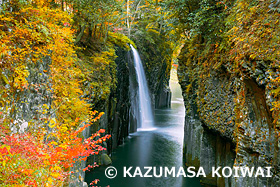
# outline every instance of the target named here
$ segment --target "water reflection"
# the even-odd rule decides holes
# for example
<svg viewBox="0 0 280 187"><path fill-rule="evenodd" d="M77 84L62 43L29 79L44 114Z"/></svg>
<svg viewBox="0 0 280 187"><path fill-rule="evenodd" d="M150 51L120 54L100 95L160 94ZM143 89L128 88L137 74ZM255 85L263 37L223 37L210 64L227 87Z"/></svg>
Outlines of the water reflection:
<svg viewBox="0 0 280 187"><path fill-rule="evenodd" d="M180 87L176 79L175 81L171 81L172 99L171 109L161 109L155 111L155 125L156 129L151 131L141 131L130 135L122 146L118 147L112 156L113 164L111 165L118 169L118 176L113 179L107 179L104 174L106 167L102 167L96 168L94 172L87 174L86 179L87 182L91 181L97 178L101 181L98 185L99 186L124 187L179 187L185 186L192 187L197 187L201 186L197 178L169 177L151 178L142 178L138 176L134 178L129 177L125 178L123 176L123 168L124 166L128 167L133 166L132 173L134 173L135 167L139 166L142 168L145 166L159 167L161 166L170 168L172 167L176 167L176 172L183 165L182 158L182 154L185 110Z"/></svg>

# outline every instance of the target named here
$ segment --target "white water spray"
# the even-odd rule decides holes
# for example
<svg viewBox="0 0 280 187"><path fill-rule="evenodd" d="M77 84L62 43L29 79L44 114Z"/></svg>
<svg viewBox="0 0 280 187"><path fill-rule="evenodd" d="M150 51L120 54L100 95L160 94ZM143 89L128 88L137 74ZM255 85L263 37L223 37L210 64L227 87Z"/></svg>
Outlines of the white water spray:
<svg viewBox="0 0 280 187"><path fill-rule="evenodd" d="M145 74L141 59L136 49L131 45L130 44L133 53L135 69L136 71L138 83L138 88L139 103L140 119L137 120L140 122L140 128L138 128L138 131L145 130L154 130L154 121L152 108L151 103L151 101L148 88Z"/></svg>

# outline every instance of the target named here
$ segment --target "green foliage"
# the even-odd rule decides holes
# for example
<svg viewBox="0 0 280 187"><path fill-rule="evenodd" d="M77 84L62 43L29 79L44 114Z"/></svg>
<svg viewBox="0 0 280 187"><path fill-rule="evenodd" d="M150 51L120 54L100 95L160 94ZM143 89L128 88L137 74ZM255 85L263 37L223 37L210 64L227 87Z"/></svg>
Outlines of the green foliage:
<svg viewBox="0 0 280 187"><path fill-rule="evenodd" d="M170 24L168 20L169 12L165 10L165 3L161 1L145 0L147 1L134 1L130 6L130 35L131 39L135 42L137 46L145 67L146 73L148 80L151 92L154 93L158 90L157 83L164 82L164 85L168 85L168 82L170 74L172 55L173 51L175 47L172 36L174 33L173 28Z"/></svg>
<svg viewBox="0 0 280 187"><path fill-rule="evenodd" d="M84 51L79 52L79 62L76 63L79 68L84 70L80 77L83 83L83 87L85 91L85 96L89 101L92 105L92 107L98 107L97 104L101 101L107 99L110 93L111 89L114 89L116 85L115 70L116 66L114 61L116 57L114 48L109 48L109 51L95 52L89 56L82 52Z"/></svg>
<svg viewBox="0 0 280 187"><path fill-rule="evenodd" d="M111 136L99 136L106 131L102 128L95 134L84 140L80 136L81 132L99 119L103 113L96 116L97 111L91 111L90 104L86 101L84 96L85 92L83 76L84 69L77 65L78 58L76 52L76 48L73 43L74 39L74 31L70 28L71 16L54 4L44 0L22 1L13 0L5 3L1 10L0 19L0 73L1 77L0 88L0 184L6 186L66 186L70 181L70 168L76 162L85 161L89 156L105 149L99 145ZM110 48L101 52L96 52L91 60L96 67L97 76L107 76L101 73L115 59L114 49ZM100 90L99 93L110 91L110 85L108 89ZM114 78L109 83L115 85ZM98 62L102 64L97 66Z"/></svg>
<svg viewBox="0 0 280 187"><path fill-rule="evenodd" d="M73 13L74 27L78 32L77 33L76 44L84 46L90 45L89 41L93 41L95 43L100 43L105 44L108 36L108 31L113 30L113 27L115 27L119 24L121 15L119 11L122 5L121 1L111 0L102 1L88 0L84 1L70 0L66 2L68 2L73 9Z"/></svg>
<svg viewBox="0 0 280 187"><path fill-rule="evenodd" d="M169 6L175 8L175 13L170 17L175 20L178 18L179 22L177 25L180 32L176 35L184 34L184 44L179 57L181 77L181 81L187 80L187 85L184 92L195 95L199 113L201 118L209 125L216 126L221 121L225 122L221 124L228 124L233 122L228 122L220 115L231 109L226 106L216 106L220 110L226 109L213 114L210 101L206 99L212 94L207 91L211 85L209 85L209 81L217 76L221 76L232 81L232 85L224 89L235 96L234 101L234 111L236 130L242 125L249 124L246 103L245 92L248 86L245 80L252 80L256 82L259 87L265 88L264 92L269 99L266 100L266 105L270 106L272 113L271 117L273 122L276 134L279 130L280 103L279 90L279 67L280 63L279 42L279 19L280 13L271 8L271 1L248 0L244 1L240 0L235 1L231 0L224 1L206 0L200 1L191 0L187 1L180 1L170 2ZM185 11L181 10L184 6Z"/></svg>
<svg viewBox="0 0 280 187"><path fill-rule="evenodd" d="M108 36L109 34L108 38L108 42L109 42L123 48L127 50L130 50L131 49L129 45L130 44L132 44L136 49L136 46L134 42L132 41L126 36L120 33L110 32L109 30Z"/></svg>

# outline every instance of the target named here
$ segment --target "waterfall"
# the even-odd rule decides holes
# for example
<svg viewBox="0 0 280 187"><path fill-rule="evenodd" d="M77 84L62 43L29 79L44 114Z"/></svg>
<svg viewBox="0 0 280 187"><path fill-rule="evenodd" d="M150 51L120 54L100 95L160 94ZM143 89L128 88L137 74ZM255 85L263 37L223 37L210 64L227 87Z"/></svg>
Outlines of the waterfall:
<svg viewBox="0 0 280 187"><path fill-rule="evenodd" d="M141 59L136 49L131 45L130 44L133 53L134 61L134 65L136 72L138 83L138 93L139 113L138 117L137 121L140 122L140 128L137 129L140 130L152 130L154 125L154 122L153 113L149 91L145 74Z"/></svg>

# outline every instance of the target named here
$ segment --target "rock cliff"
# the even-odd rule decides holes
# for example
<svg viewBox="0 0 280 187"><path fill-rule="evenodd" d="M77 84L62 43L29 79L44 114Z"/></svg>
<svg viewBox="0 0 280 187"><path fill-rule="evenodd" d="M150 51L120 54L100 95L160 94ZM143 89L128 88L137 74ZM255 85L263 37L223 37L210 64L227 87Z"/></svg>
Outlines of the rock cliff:
<svg viewBox="0 0 280 187"><path fill-rule="evenodd" d="M170 107L171 101L171 92L169 86L170 73L171 67L171 63L172 49L170 45L163 36L156 34L152 32L143 32L139 29L134 35L132 39L137 42L138 51L142 60L145 71L148 84L154 108L159 108Z"/></svg>
<svg viewBox="0 0 280 187"><path fill-rule="evenodd" d="M194 70L186 63L185 58L187 54L186 48L183 48L179 57L178 77L183 91L183 94L186 110L184 148L184 157L186 165L196 166L197 167L202 166L206 170L207 178L201 178L201 182L208 185L213 186L276 186L280 184L280 177L279 172L280 166L279 141L276 133L273 127L273 121L272 114L270 110L272 100L269 96L268 92L261 80L256 78L259 75L253 74L245 79L232 75L223 67L210 71L208 77L199 76L194 79L190 78ZM251 177L236 177L225 178L211 177L211 167L220 167L244 166L255 167L272 167L273 178ZM256 72L267 77L266 71L260 62ZM241 96L238 89L242 89Z"/></svg>

